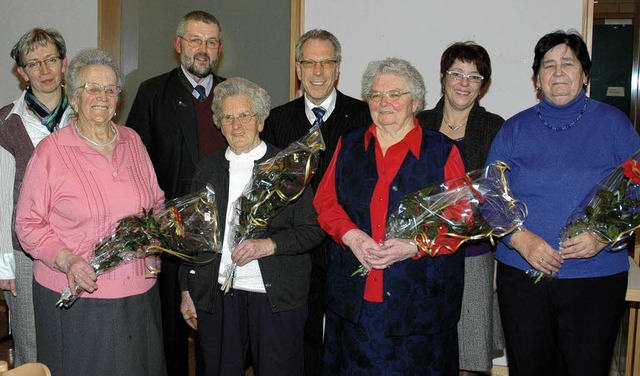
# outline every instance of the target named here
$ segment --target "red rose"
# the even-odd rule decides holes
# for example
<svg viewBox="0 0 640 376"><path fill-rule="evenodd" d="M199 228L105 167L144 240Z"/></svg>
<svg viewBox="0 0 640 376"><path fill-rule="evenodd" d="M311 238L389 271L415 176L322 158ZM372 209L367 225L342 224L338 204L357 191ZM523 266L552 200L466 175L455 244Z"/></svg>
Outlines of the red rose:
<svg viewBox="0 0 640 376"><path fill-rule="evenodd" d="M626 161L621 165L623 169L625 177L631 179L633 183L640 183L640 166L638 161L630 159Z"/></svg>

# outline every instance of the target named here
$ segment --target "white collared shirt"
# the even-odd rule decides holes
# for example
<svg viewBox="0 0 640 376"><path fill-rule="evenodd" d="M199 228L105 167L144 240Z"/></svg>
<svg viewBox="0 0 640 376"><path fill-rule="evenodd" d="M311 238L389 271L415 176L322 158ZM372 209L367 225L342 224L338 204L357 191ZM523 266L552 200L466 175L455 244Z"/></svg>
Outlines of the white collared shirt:
<svg viewBox="0 0 640 376"><path fill-rule="evenodd" d="M199 93L195 90L195 86L200 85L204 87L207 98L212 90L213 84L213 76L210 74L201 81L203 82L197 83L190 74L184 67L185 66L181 65L180 66L183 72L194 89L193 88L192 95L197 99L199 99Z"/></svg>
<svg viewBox="0 0 640 376"><path fill-rule="evenodd" d="M336 103L337 93L336 89L334 88L330 95L319 105L316 105L309 100L306 94L304 95L305 107L305 114L312 125L315 121L317 116L313 113L312 109L316 107L323 107L326 111L323 117L323 121L327 120L335 108Z"/></svg>

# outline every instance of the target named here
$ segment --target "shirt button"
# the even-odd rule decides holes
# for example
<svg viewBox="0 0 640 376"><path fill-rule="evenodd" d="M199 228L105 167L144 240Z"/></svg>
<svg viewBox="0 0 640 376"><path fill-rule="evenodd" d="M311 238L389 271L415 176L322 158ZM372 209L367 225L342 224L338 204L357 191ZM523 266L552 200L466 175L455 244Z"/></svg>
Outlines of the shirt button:
<svg viewBox="0 0 640 376"><path fill-rule="evenodd" d="M112 174L113 177L117 177L117 173L115 172L113 173Z"/></svg>
<svg viewBox="0 0 640 376"><path fill-rule="evenodd" d="M392 186L391 188L394 192L397 191L398 191L398 187L396 186Z"/></svg>

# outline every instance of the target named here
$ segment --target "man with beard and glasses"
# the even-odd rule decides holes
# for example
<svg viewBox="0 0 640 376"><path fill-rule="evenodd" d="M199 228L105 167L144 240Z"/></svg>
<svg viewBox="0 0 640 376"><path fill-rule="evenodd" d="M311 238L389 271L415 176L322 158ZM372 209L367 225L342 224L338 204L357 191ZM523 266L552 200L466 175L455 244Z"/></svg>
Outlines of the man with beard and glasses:
<svg viewBox="0 0 640 376"><path fill-rule="evenodd" d="M188 194L196 164L206 155L227 145L219 129L214 126L211 107L214 87L225 79L214 75L217 59L223 47L221 25L213 15L203 11L192 11L182 17L173 40L174 48L180 57L181 65L167 73L144 81L140 86L125 124L138 132L147 149L155 169L160 187L164 190L166 200ZM163 257L162 270L158 277L162 307L162 314L165 354L170 375L181 376L188 374L188 362L187 327L180 313L180 292L177 279L178 260Z"/></svg>

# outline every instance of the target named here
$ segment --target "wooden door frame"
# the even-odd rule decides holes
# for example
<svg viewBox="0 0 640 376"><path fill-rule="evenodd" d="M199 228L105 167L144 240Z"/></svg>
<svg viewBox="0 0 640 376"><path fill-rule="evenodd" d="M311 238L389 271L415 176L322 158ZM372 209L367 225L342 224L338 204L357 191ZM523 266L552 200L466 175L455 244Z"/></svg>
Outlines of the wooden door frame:
<svg viewBox="0 0 640 376"><path fill-rule="evenodd" d="M633 50L632 54L633 56L631 78L629 117L636 130L640 130L640 50L639 46L640 40L640 12L636 11L636 15L633 21L634 25ZM592 41L593 33L594 5L594 0L583 0L583 36L593 59Z"/></svg>
<svg viewBox="0 0 640 376"><path fill-rule="evenodd" d="M121 16L121 0L98 0L98 47L106 52L121 66L120 51Z"/></svg>
<svg viewBox="0 0 640 376"><path fill-rule="evenodd" d="M290 70L289 97L291 101L301 95L299 82L297 78L295 60L295 46L298 38L303 34L304 28L304 0L291 0L291 20L290 43Z"/></svg>

